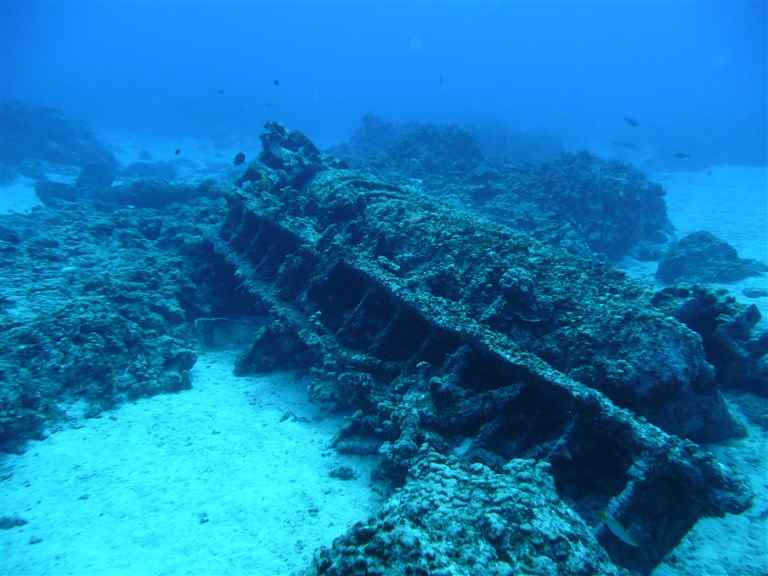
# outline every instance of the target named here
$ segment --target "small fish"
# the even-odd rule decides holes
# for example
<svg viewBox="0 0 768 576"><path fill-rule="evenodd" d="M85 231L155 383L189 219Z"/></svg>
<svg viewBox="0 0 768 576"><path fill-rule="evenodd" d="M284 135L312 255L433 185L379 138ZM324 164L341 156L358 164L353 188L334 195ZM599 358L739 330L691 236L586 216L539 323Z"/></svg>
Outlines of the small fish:
<svg viewBox="0 0 768 576"><path fill-rule="evenodd" d="M439 77L439 84L442 86L444 83L444 76L441 74Z"/></svg>
<svg viewBox="0 0 768 576"><path fill-rule="evenodd" d="M233 165L238 166L244 163L246 158L244 153L242 152L238 152L235 156L233 160Z"/></svg>
<svg viewBox="0 0 768 576"><path fill-rule="evenodd" d="M224 94L224 90L222 89L220 89L216 92L220 95L223 95Z"/></svg>
<svg viewBox="0 0 768 576"><path fill-rule="evenodd" d="M273 85L277 87L281 86L280 85L280 81L276 79L274 80L273 81Z"/></svg>
<svg viewBox="0 0 768 576"><path fill-rule="evenodd" d="M636 118L629 116L624 116L624 120L626 124L632 127L637 127L639 126L639 122Z"/></svg>
<svg viewBox="0 0 768 576"><path fill-rule="evenodd" d="M616 519L607 512L600 512L598 515L607 528L609 529L611 533L624 543L633 547L639 547L639 544L634 536Z"/></svg>
<svg viewBox="0 0 768 576"><path fill-rule="evenodd" d="M175 155L180 155L181 151L181 149L176 149L175 151Z"/></svg>
<svg viewBox="0 0 768 576"><path fill-rule="evenodd" d="M627 141L614 141L611 143L615 146L631 150L637 150L638 146L635 144L631 142Z"/></svg>
<svg viewBox="0 0 768 576"><path fill-rule="evenodd" d="M673 156L678 159L686 159L691 158L690 154L683 152L678 152L673 155Z"/></svg>

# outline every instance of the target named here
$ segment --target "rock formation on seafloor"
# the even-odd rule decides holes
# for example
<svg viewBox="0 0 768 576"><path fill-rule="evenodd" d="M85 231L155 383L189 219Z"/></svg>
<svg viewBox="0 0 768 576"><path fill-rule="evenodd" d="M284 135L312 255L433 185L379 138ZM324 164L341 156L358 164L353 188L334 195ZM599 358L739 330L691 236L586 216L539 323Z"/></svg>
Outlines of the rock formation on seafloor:
<svg viewBox="0 0 768 576"><path fill-rule="evenodd" d="M660 260L656 275L659 280L667 284L680 281L697 282L711 282L728 283L754 276L758 276L768 273L768 266L756 260L740 258L734 247L707 231L700 231L689 234L672 244Z"/></svg>
<svg viewBox="0 0 768 576"><path fill-rule="evenodd" d="M457 127L414 123L401 125L384 122L371 115L365 115L361 126L347 142L330 150L353 167L367 170L388 181L419 189L443 201L470 207L483 216L526 232L544 242L561 246L575 253L599 253L615 261L630 253L643 258L658 253L672 230L666 211L663 188L649 180L634 167L620 162L603 160L587 152L568 154L554 146L537 161L495 156L481 149L482 132Z"/></svg>
<svg viewBox="0 0 768 576"><path fill-rule="evenodd" d="M64 419L93 416L125 400L190 387L189 372L197 359L188 323L191 315L202 314L206 293L195 281L205 260L197 251L204 246L204 228L220 221L220 202L201 200L198 207L179 206L162 212L130 209L99 211L89 204L0 216L0 451L23 449L25 441L43 434Z"/></svg>
<svg viewBox="0 0 768 576"><path fill-rule="evenodd" d="M739 303L723 289L713 290L704 286L680 284L662 289L652 298L653 305L674 317L699 334L702 340L707 361L714 366L717 380L722 388L747 391L764 397L768 395L768 330L755 330L762 316L755 304L746 305Z"/></svg>
<svg viewBox="0 0 768 576"><path fill-rule="evenodd" d="M407 490L423 451L456 455L462 463L478 463L501 475L510 461L529 459L548 462L557 493L589 524L598 526L597 513L602 510L633 530L640 546L629 546L604 527L597 530L597 540L617 565L648 573L701 516L741 512L749 506L750 493L743 479L684 437L713 441L740 433L720 396L715 371L706 360L699 334L653 307L650 294L598 259L578 257L472 213L442 206L427 197L347 168L343 163L320 153L304 135L270 122L263 138L264 153L245 173L239 191L228 196L229 214L211 246L222 262L216 268L239 279L247 297L261 301L273 324L259 331L237 365L241 374L278 366L309 369L315 376L309 392L316 400L355 411L335 443L339 451L381 454L380 475ZM367 545L352 532L318 560L320 566L332 567L344 547ZM491 538L446 534L442 546L492 546ZM496 560L514 570L507 554L498 547ZM459 482L453 489L457 499L472 482ZM378 539L378 520L362 531ZM501 534L517 530L501 521ZM570 573L550 556L558 573ZM444 465L457 468L464 465L451 461ZM402 554L414 552L409 543Z"/></svg>
<svg viewBox="0 0 768 576"><path fill-rule="evenodd" d="M36 183L36 193L43 204L49 207L57 208L69 204L91 202L102 208L136 207L143 208L159 208L180 202L192 202L199 198L211 198L223 196L223 190L220 184L213 180L204 180L195 184L179 183L172 183L165 180L140 178L113 185L105 184L106 180L96 181L79 178L75 184L71 184L42 180Z"/></svg>
<svg viewBox="0 0 768 576"><path fill-rule="evenodd" d="M81 167L94 163L105 163L115 166L117 161L113 154L104 146L88 128L68 118L59 110L47 107L30 105L15 101L0 101L0 165L14 166L24 175L35 177L39 175L35 164L40 162Z"/></svg>
<svg viewBox="0 0 768 576"><path fill-rule="evenodd" d="M463 465L456 457L448 457L426 450L415 457L405 486L393 495L373 518L356 524L330 547L321 549L305 576L335 576L372 574L391 576L408 574L513 576L519 574L567 574L572 576L619 575L628 573L614 566L586 523L558 497L548 463L525 459L513 459L497 473L482 464Z"/></svg>

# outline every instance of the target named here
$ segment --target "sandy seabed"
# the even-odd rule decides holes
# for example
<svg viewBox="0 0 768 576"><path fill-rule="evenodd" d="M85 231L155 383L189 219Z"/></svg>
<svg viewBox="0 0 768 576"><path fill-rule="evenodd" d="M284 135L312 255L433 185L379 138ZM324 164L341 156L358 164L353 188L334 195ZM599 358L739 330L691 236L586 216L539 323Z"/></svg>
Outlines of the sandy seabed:
<svg viewBox="0 0 768 576"><path fill-rule="evenodd" d="M29 522L24 526L0 532L1 573L5 576L60 575L287 575L308 564L314 550L344 532L348 526L374 511L378 496L368 483L373 461L337 455L328 445L340 422L323 416L308 402L303 387L292 374L237 378L232 375L233 353L203 353L193 369L193 389L140 400L29 445L26 454L5 456L0 465L3 475L12 474L2 483L2 514L15 513ZM329 476L330 468L344 464L357 472L357 479L343 481Z"/></svg>

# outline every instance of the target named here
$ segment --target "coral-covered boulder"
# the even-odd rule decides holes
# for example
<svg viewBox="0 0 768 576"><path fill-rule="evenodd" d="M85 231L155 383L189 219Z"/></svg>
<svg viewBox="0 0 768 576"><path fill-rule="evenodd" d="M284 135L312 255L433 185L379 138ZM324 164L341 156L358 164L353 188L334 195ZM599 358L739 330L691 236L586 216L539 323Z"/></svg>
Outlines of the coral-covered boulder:
<svg viewBox="0 0 768 576"><path fill-rule="evenodd" d="M756 260L740 258L734 247L707 231L699 231L688 235L673 244L664 255L659 263L656 276L661 281L668 284L679 281L698 282L719 282L723 283L734 282L748 277L761 275L768 272L768 265Z"/></svg>
<svg viewBox="0 0 768 576"><path fill-rule="evenodd" d="M190 385L189 372L197 359L187 322L188 313L205 313L206 292L195 285L193 278L197 275L190 256L201 244L207 219L218 220L216 204L207 203L198 208L179 206L159 214L149 209L97 210L91 205L72 204L66 208L0 216L0 229L14 250L0 250L0 404L0 451L20 449L29 438L41 435L56 422L72 413L69 407L76 406L81 415L92 416L123 401L149 395L180 390Z"/></svg>
<svg viewBox="0 0 768 576"><path fill-rule="evenodd" d="M31 105L15 101L2 101L0 105L0 164L20 166L27 160L33 159L52 163L84 167L91 163L105 163L116 165L117 161L114 156L95 136L87 127L68 118L59 110L51 108Z"/></svg>
<svg viewBox="0 0 768 576"><path fill-rule="evenodd" d="M437 175L460 174L475 170L483 161L483 154L473 135L467 129L454 125L441 125L416 123L398 124L387 122L370 113L362 117L361 126L353 133L349 142L331 150L332 154L350 162L354 166L372 169L386 176L400 175L410 178L429 178Z"/></svg>
<svg viewBox="0 0 768 576"><path fill-rule="evenodd" d="M556 206L563 219L570 222L582 233L592 250L616 260L629 252L632 248L643 242L662 242L673 228L668 219L664 198L665 192L661 186L650 181L640 172L631 166L617 162L602 160L586 152L577 154L565 155L542 166L538 173L534 189L542 204Z"/></svg>
<svg viewBox="0 0 768 576"><path fill-rule="evenodd" d="M614 566L587 524L558 497L548 465L530 460L512 460L497 473L480 464L462 465L458 459L428 452L421 453L410 470L407 484L390 498L375 517L355 525L328 548L321 549L316 555L313 566L304 576L336 576L372 574L383 576L404 576L420 574L511 576L519 574L540 574L569 576L616 575L629 573Z"/></svg>

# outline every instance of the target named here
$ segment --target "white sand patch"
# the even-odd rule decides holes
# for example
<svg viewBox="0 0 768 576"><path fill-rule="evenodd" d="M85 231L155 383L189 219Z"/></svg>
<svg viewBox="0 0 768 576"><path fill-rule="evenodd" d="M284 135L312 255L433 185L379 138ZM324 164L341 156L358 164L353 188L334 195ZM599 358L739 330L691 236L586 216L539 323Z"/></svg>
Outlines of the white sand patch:
<svg viewBox="0 0 768 576"><path fill-rule="evenodd" d="M307 565L314 549L342 533L349 525L372 514L378 501L368 481L372 460L339 456L326 446L339 425L338 419L322 418L317 408L307 403L303 388L291 374L240 378L232 376L232 352L214 352L202 354L193 372L193 390L138 400L78 429L66 429L30 446L25 455L5 457L2 468L13 475L1 483L0 515L19 515L30 523L0 532L0 572L5 575L217 575L222 574L283 575ZM328 476L330 466L344 463L358 472L357 480L342 481ZM299 418L283 418L289 411Z"/></svg>
<svg viewBox="0 0 768 576"><path fill-rule="evenodd" d="M12 183L4 186L0 186L0 214L11 212L27 212L37 206L42 206L36 194L33 180L19 175Z"/></svg>

